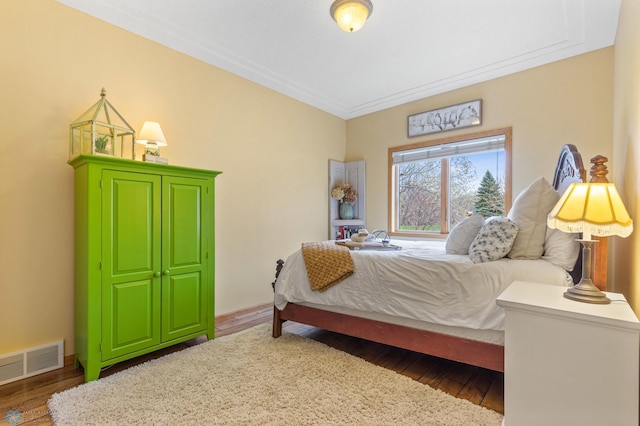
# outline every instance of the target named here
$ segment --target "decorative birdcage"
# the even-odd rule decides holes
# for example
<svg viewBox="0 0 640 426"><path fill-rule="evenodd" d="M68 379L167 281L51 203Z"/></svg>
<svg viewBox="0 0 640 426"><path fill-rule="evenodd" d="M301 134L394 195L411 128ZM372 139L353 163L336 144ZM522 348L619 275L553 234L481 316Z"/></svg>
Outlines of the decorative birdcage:
<svg viewBox="0 0 640 426"><path fill-rule="evenodd" d="M101 99L70 125L70 159L82 154L103 155L134 159L135 153L135 131L106 98L106 92L104 88L100 92Z"/></svg>

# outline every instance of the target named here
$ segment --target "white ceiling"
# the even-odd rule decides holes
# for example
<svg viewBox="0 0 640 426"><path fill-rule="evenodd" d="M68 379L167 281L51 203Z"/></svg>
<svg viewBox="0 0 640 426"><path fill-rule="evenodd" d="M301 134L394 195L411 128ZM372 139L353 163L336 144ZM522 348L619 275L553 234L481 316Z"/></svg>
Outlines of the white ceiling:
<svg viewBox="0 0 640 426"><path fill-rule="evenodd" d="M345 119L351 118L594 50L614 44L621 0L373 0L373 13L363 29L355 33L342 32L328 14L333 0L57 0L76 9Z"/></svg>

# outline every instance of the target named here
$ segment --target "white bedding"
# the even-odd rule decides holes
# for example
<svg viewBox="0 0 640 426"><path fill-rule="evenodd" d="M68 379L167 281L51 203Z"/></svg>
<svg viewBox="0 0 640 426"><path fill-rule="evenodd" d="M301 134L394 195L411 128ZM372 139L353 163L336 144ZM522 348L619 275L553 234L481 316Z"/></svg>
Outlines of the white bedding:
<svg viewBox="0 0 640 426"><path fill-rule="evenodd" d="M403 249L398 251L355 250L351 252L355 271L352 276L323 292L311 291L301 250L296 251L286 261L275 285L275 306L283 310L288 302L297 303L303 302L379 313L449 326L488 330L504 330L504 312L494 301L513 281L522 280L564 286L572 285L570 277L564 269L544 260L522 260L502 259L488 263L473 264L467 255L445 255L445 241L402 241L394 240L394 244L402 245Z"/></svg>

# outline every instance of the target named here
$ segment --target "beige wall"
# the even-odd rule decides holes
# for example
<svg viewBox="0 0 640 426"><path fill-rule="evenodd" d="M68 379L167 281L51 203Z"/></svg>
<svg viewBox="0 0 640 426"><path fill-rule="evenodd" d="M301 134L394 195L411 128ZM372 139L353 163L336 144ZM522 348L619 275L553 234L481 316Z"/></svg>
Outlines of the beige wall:
<svg viewBox="0 0 640 426"><path fill-rule="evenodd" d="M615 73L614 78L614 105L613 150L616 167L612 181L615 182L631 216L634 220L635 232L628 238L613 237L611 263L613 291L624 293L637 313L640 308L640 271L637 266L640 253L640 228L637 214L640 210L640 60L640 28L638 24L640 17L640 3L635 0L623 0L614 50Z"/></svg>
<svg viewBox="0 0 640 426"><path fill-rule="evenodd" d="M367 225L370 229L387 229L387 190L388 148L423 141L483 130L513 127L513 175L512 192L514 197L538 176L545 176L551 183L559 152L564 143L575 144L581 152L587 170L590 166L589 159L598 154L612 158L612 109L613 47L590 53L417 101L347 121L347 160L366 159ZM483 122L481 126L442 133L435 136L407 138L407 116L413 114L478 98L483 100Z"/></svg>
<svg viewBox="0 0 640 426"><path fill-rule="evenodd" d="M107 88L107 98L137 131L145 120L159 120L170 145L161 152L174 164L222 171L216 182L216 314L229 312L272 301L271 285L277 259L297 249L301 241L324 239L328 233L327 214L328 159L343 159L347 135L345 121L49 0L0 1L0 145L0 271L0 355L64 338L66 355L73 353L73 169L68 164L68 125L98 100L101 87Z"/></svg>
<svg viewBox="0 0 640 426"><path fill-rule="evenodd" d="M574 142L587 160L597 153L612 156L613 49L606 49L354 119L347 122L49 0L0 1L0 123L2 128L0 166L0 304L0 354L64 338L66 355L73 353L73 170L68 164L68 125L97 100L101 87L107 88L108 98L137 131L145 120L159 120L170 143L162 152L173 164L219 170L216 195L216 313L221 314L270 301L275 260L295 250L301 242L327 238L327 159L367 160L367 227L387 228L387 147L423 140L406 138L406 115L477 98L484 99L484 125L458 132L513 126L514 177L513 188L515 194L540 174L550 179L561 144ZM624 159L625 153L626 136L616 137L616 156ZM636 188L635 166L624 166L634 174L629 186ZM624 90L632 86L632 73L628 74ZM629 57L639 47L635 43L627 49Z"/></svg>

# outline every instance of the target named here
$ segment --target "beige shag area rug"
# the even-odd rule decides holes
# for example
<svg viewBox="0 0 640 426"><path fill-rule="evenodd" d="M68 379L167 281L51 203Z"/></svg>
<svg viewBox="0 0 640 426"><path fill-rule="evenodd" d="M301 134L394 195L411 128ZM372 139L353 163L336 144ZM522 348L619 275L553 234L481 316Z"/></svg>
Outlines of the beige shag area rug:
<svg viewBox="0 0 640 426"><path fill-rule="evenodd" d="M399 374L312 340L288 333L277 339L271 338L269 325L261 325L236 334L219 338L128 369L105 378L76 387L52 396L47 403L55 425L323 425L501 425L502 415L432 388Z"/></svg>

